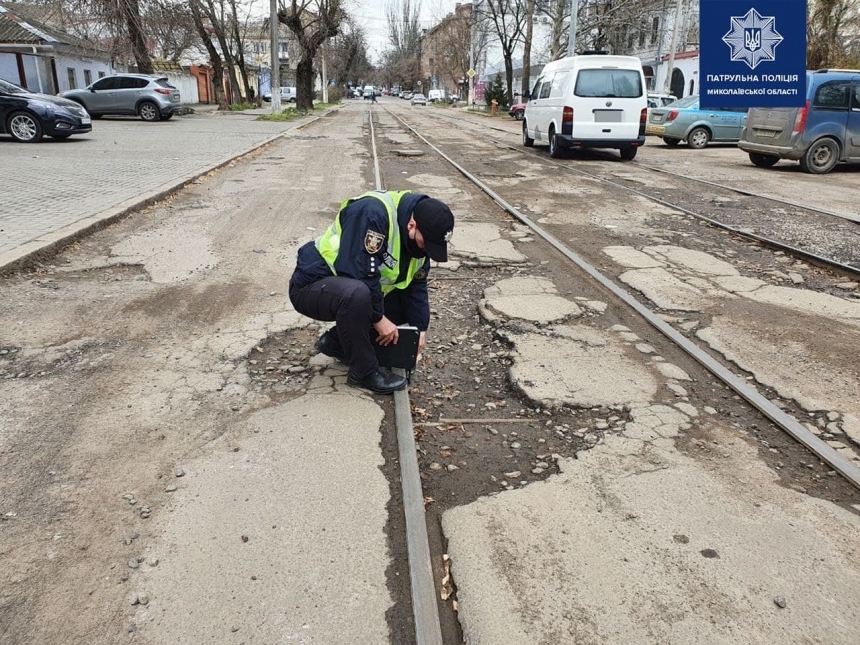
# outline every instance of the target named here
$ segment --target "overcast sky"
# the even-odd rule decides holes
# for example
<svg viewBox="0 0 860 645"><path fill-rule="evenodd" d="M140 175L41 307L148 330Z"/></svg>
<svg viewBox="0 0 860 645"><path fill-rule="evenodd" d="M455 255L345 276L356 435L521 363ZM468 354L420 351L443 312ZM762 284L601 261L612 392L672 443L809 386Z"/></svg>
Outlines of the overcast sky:
<svg viewBox="0 0 860 645"><path fill-rule="evenodd" d="M352 0L348 10L357 20L364 29L367 36L372 62L379 63L381 53L388 45L388 24L386 16L386 8L392 1L397 2L397 6L402 6L398 0ZM421 5L420 24L421 28L429 28L441 21L448 13L453 13L457 0L411 0L414 7L419 1Z"/></svg>

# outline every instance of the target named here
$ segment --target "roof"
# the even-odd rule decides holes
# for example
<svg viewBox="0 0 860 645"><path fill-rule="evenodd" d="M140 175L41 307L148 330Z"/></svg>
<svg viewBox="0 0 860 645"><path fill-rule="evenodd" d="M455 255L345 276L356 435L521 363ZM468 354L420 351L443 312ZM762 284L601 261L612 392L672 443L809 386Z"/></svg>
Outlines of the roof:
<svg viewBox="0 0 860 645"><path fill-rule="evenodd" d="M699 55L699 50L698 49L689 51L681 52L677 52L674 57L675 60L684 59L697 58ZM668 61L670 58L670 54L666 54L662 56L662 61Z"/></svg>
<svg viewBox="0 0 860 645"><path fill-rule="evenodd" d="M40 24L33 24L24 20L4 7L0 5L0 43L32 44L36 45L63 42L62 38L58 38L56 34L52 34L52 29Z"/></svg>

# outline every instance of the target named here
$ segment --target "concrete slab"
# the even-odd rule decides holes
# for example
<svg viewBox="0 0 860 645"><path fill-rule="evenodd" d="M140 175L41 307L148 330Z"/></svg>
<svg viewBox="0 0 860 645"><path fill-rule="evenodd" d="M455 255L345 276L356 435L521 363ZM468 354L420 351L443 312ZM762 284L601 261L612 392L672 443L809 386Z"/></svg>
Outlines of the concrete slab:
<svg viewBox="0 0 860 645"><path fill-rule="evenodd" d="M517 263L526 263L527 257L515 249L511 241L504 239L499 226L487 223L481 223L459 222L455 234L449 245L449 257L453 256L463 259L469 259L484 264Z"/></svg>
<svg viewBox="0 0 860 645"><path fill-rule="evenodd" d="M386 570L390 563L385 533L389 488L380 468L384 461L379 448L382 409L367 397L338 394L310 395L251 415L236 453L228 446L184 467L187 472L173 498L175 505L159 549L149 557L161 560L157 567L145 565L139 591L157 599L158 610L139 605L135 623L147 626L148 643L250 642L361 643L389 643L386 613L393 603L386 588ZM206 609L212 605L220 608L216 615ZM210 529L201 535L201 525Z"/></svg>
<svg viewBox="0 0 860 645"><path fill-rule="evenodd" d="M558 295L554 284L550 280L534 277L516 277L497 282L495 285L485 290L484 297L479 303L479 310L484 320L498 320L502 318L526 320L541 324L546 324L581 315L581 308L569 300ZM528 299L529 307L523 308L524 299Z"/></svg>
<svg viewBox="0 0 860 645"><path fill-rule="evenodd" d="M628 271L619 276L620 280L641 292L659 308L670 310L687 311L699 311L708 303L708 297L702 290L691 285L676 277L664 268L651 268L649 269L636 269Z"/></svg>
<svg viewBox="0 0 860 645"><path fill-rule="evenodd" d="M755 450L718 427L713 431L729 457L709 466L678 453L672 445L687 415L668 407L645 405L631 410L634 420L621 435L608 435L603 444L560 463L561 475L445 512L443 518L465 640L467 644L532 643L559 645L590 643L653 643L685 645L804 643L847 645L860 642L860 563L855 556L860 543L860 519L836 506L774 485L774 475L756 459Z"/></svg>

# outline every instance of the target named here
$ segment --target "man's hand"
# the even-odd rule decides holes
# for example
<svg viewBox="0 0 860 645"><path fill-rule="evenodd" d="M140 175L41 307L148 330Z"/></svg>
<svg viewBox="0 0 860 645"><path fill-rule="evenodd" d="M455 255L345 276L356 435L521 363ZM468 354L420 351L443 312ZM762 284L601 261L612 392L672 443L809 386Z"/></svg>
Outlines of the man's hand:
<svg viewBox="0 0 860 645"><path fill-rule="evenodd" d="M422 354L425 347L426 341L426 331L421 331L419 337L419 342L417 354L417 359L415 360L420 360Z"/></svg>
<svg viewBox="0 0 860 645"><path fill-rule="evenodd" d="M387 317L383 316L378 322L373 325L378 334L377 342L381 345L386 346L390 344L396 344L399 337L398 327L391 321Z"/></svg>

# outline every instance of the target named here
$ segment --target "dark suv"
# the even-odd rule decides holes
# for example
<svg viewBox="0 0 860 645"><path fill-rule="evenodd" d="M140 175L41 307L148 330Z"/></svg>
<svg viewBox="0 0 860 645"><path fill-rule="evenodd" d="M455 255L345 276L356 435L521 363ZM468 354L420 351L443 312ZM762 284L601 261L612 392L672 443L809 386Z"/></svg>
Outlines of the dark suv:
<svg viewBox="0 0 860 645"><path fill-rule="evenodd" d="M138 115L145 121L169 120L180 107L180 91L170 84L166 76L155 76L140 74L118 74L101 78L84 89L65 91L62 96L77 102L86 108L92 118L99 118L104 115Z"/></svg>
<svg viewBox="0 0 860 645"><path fill-rule="evenodd" d="M805 108L755 108L749 110L745 127L739 142L739 148L747 152L752 163L760 167L771 167L781 159L799 160L802 171L817 174L829 173L839 162L860 163L860 70L823 69L807 72L807 98Z"/></svg>

